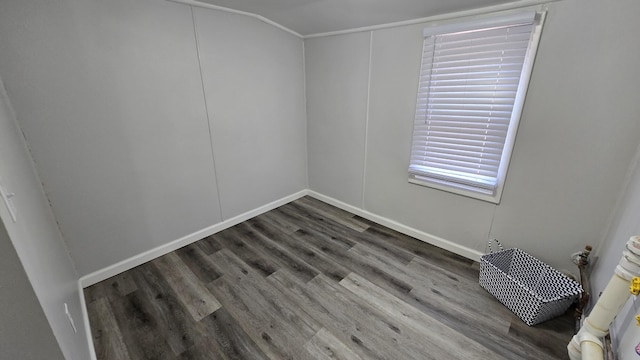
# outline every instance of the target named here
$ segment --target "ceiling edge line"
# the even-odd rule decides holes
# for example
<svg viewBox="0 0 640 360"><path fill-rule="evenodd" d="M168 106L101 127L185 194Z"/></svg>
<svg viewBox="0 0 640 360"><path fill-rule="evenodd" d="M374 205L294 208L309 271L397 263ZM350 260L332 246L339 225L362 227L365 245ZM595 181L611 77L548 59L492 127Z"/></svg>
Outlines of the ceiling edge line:
<svg viewBox="0 0 640 360"><path fill-rule="evenodd" d="M336 31L304 35L303 39L309 39L332 36L371 31L423 23L435 21L449 20L464 17L489 14L493 12L513 10L540 5L544 5L561 0L520 0L518 1L485 7L455 12L437 15L415 19L375 25Z"/></svg>
<svg viewBox="0 0 640 360"><path fill-rule="evenodd" d="M166 1L203 8L221 11L229 13L251 17L289 33L301 39L304 39L304 36L274 21L257 14L229 8L200 2L193 0L166 0Z"/></svg>

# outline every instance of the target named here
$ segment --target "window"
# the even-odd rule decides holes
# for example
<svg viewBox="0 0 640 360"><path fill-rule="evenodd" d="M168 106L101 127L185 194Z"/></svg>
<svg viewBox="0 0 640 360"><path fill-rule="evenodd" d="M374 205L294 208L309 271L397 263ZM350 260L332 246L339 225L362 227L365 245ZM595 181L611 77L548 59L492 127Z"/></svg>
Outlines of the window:
<svg viewBox="0 0 640 360"><path fill-rule="evenodd" d="M538 42L545 13L529 11L428 27L424 31L424 46L417 101L409 173L410 182L477 198L499 204L502 190Z"/></svg>

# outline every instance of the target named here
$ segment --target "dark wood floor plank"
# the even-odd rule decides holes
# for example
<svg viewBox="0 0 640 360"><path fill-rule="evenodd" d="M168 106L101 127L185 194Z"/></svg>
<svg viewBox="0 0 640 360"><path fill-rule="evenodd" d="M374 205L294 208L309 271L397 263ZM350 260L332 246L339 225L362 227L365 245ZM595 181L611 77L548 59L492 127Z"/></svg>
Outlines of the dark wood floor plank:
<svg viewBox="0 0 640 360"><path fill-rule="evenodd" d="M200 240L195 243L205 254L210 255L222 249L222 247L215 237L211 236L206 237Z"/></svg>
<svg viewBox="0 0 640 360"><path fill-rule="evenodd" d="M157 267L168 284L173 290L179 300L186 308L195 321L198 321L212 313L222 306L218 301L198 279L184 263L174 251L150 262Z"/></svg>
<svg viewBox="0 0 640 360"><path fill-rule="evenodd" d="M231 360L223 351L220 346L215 340L211 339L206 339L199 342L188 349L179 355L176 359L179 360Z"/></svg>
<svg viewBox="0 0 640 360"><path fill-rule="evenodd" d="M322 275L318 276L306 284L298 282L286 271L282 270L271 275L269 279L277 287L285 291L289 289L288 294L298 302L303 303L308 312L328 329L343 343L348 345L350 349L364 359L425 359L419 354L404 352L409 348L406 343L412 339L404 339L398 324L394 320L383 317L380 313L368 306L357 301L354 295Z"/></svg>
<svg viewBox="0 0 640 360"><path fill-rule="evenodd" d="M457 359L463 359L474 360L479 358L484 359L506 359L477 342L464 336L433 318L429 316L360 276L353 273L339 283L359 296L361 300L380 311L395 319L418 334L431 334L428 338L423 339L423 345L429 349L429 357L435 359L445 358L455 351Z"/></svg>
<svg viewBox="0 0 640 360"><path fill-rule="evenodd" d="M411 293L397 292L390 291L390 293L403 299L419 296L420 300L425 302L435 309L439 309L448 316L458 317L470 322L482 321L486 330L501 334L507 334L510 324L510 312L505 308L495 306L494 299L481 292L479 297L477 290L481 287L476 283L470 283L456 284L448 277L437 271L425 272L419 272L401 264L395 263L377 252L376 250L357 245L349 251L365 260L372 266L394 275L412 288ZM382 284L383 289L390 290Z"/></svg>
<svg viewBox="0 0 640 360"><path fill-rule="evenodd" d="M285 248L293 254L305 262L325 275L337 281L339 281L347 275L350 271L323 253L307 245L271 226L271 223L264 218L257 217L246 222L257 231L269 239Z"/></svg>
<svg viewBox="0 0 640 360"><path fill-rule="evenodd" d="M498 301L475 282L467 279L463 276L454 277L450 274L441 270L438 266L431 266L422 259L416 258L408 267L417 275L424 275L424 281L413 288L409 296L400 295L404 301L428 314L468 337L484 344L492 350L509 359L542 359L549 358L549 354L543 351L538 347L531 347L529 342L515 338L509 334L514 321L524 324L505 307L500 305ZM508 326L506 334L504 326Z"/></svg>
<svg viewBox="0 0 640 360"><path fill-rule="evenodd" d="M206 284L222 276L222 271L201 248L197 243L192 244L177 250L175 252L189 268L200 280L202 282Z"/></svg>
<svg viewBox="0 0 640 360"><path fill-rule="evenodd" d="M146 359L169 360L176 358L173 352L162 335L163 331L158 324L158 320L149 299L140 293L136 291L124 297L111 302L113 310L118 326L121 330L123 339L127 347L127 350L131 359Z"/></svg>
<svg viewBox="0 0 640 360"><path fill-rule="evenodd" d="M319 271L297 257L285 248L279 245L264 234L255 228L248 222L244 222L235 227L244 241L261 252L264 256L268 256L271 260L279 264L292 270L293 273L304 281L308 281L317 275Z"/></svg>
<svg viewBox="0 0 640 360"><path fill-rule="evenodd" d="M317 233L324 234L324 236L330 237L333 241L341 243L347 249L358 243L350 238L349 234L345 234L333 228L331 224L327 224L324 220L320 221L318 217L314 219L312 214L306 214L306 211L301 212L297 209L292 207L287 204L272 211L273 215L294 223L299 223L301 230L307 231L312 230Z"/></svg>
<svg viewBox="0 0 640 360"><path fill-rule="evenodd" d="M375 283L386 288L394 293L403 293L408 294L412 288L412 286L398 277L371 264L361 257L347 250L338 247L334 244L324 241L318 235L314 230L300 230L292 235L301 241L305 241L311 247L330 257L352 272L356 272L370 279Z"/></svg>
<svg viewBox="0 0 640 360"><path fill-rule="evenodd" d="M473 278L477 277L478 269L474 267L474 261L424 242L413 238L381 225L372 223L365 233L386 243L395 245L411 252L416 256L426 261L431 264L436 265L444 269Z"/></svg>
<svg viewBox="0 0 640 360"><path fill-rule="evenodd" d="M530 328L477 284L480 264L344 211L310 197L304 197L85 289L91 329L98 360L151 359L183 360L208 359L355 359L423 360L428 359L505 359L514 360L567 359L565 346L572 336L572 314Z"/></svg>
<svg viewBox="0 0 640 360"><path fill-rule="evenodd" d="M263 255L256 249L252 246L247 244L243 239L243 237L236 227L232 227L217 234L213 235L223 247L233 252L251 267L255 269L265 277L276 271L279 267L279 265L271 259Z"/></svg>
<svg viewBox="0 0 640 360"><path fill-rule="evenodd" d="M300 199L295 203L307 208L310 211L315 212L319 215L332 220L344 226L356 231L361 232L365 231L370 226L366 222L362 222L355 218L353 214L347 212L327 204L323 202L307 196Z"/></svg>
<svg viewBox="0 0 640 360"><path fill-rule="evenodd" d="M276 214L272 211L265 213L258 216L256 218L267 221L274 227L278 229L282 232L286 234L291 234L296 231L300 229L300 226L296 222L290 221Z"/></svg>
<svg viewBox="0 0 640 360"><path fill-rule="evenodd" d="M239 282L235 279L232 281L225 275L208 285L216 294L231 314L241 325L243 329L254 343L271 359L295 359L295 353L291 349L295 347L295 343L289 343L286 338L281 338L286 331L281 322L277 321L270 322L251 311L255 307L245 302L249 301L238 287ZM274 340L271 334L277 334Z"/></svg>
<svg viewBox="0 0 640 360"><path fill-rule="evenodd" d="M393 257L400 262L407 263L412 260L415 255L403 248L382 240L376 237L369 236L365 233L361 233L323 216L319 213L314 211L308 207L304 207L296 202L281 206L282 211L296 217L305 216L317 222L324 223L326 226L318 230L334 236L344 238L352 241L356 243L360 243L377 248L387 253L388 256Z"/></svg>
<svg viewBox="0 0 640 360"><path fill-rule="evenodd" d="M305 349L307 349L314 359L323 360L333 360L337 359L342 360L362 360L362 358L337 338L329 331L322 327L314 337L305 344Z"/></svg>
<svg viewBox="0 0 640 360"><path fill-rule="evenodd" d="M114 300L130 293L137 289L135 282L131 278L130 273L126 272L105 280L86 289L84 292L86 302L89 303L101 298L105 298L109 300Z"/></svg>
<svg viewBox="0 0 640 360"><path fill-rule="evenodd" d="M510 314L509 310L501 306L495 306L496 299L479 286L478 279L470 280L464 277L456 276L435 266L429 264L420 259L416 259L406 267L406 272L402 277L406 276L410 278L409 283L416 284L415 289L436 294L443 299L447 303L452 305L452 308L463 306L471 311L483 314L490 318L508 319Z"/></svg>
<svg viewBox="0 0 640 360"><path fill-rule="evenodd" d="M287 322L293 327L297 327L297 333L308 338L314 335L322 326L309 317L308 314L301 309L280 291L270 286L267 280L257 275L255 271L251 270L247 271L246 266L241 259L230 252L224 250L212 256L218 262L224 264L231 278L233 278L237 281L243 281L248 287L249 292L256 292L256 296L247 298L256 301L263 299L265 302L261 305L270 310L265 312L269 319L276 318Z"/></svg>
<svg viewBox="0 0 640 360"><path fill-rule="evenodd" d="M130 358L128 351L121 332L118 326L114 315L108 300L106 297L103 297L88 303L88 311L93 341L96 353L97 359L126 359Z"/></svg>
<svg viewBox="0 0 640 360"><path fill-rule="evenodd" d="M419 258L414 259L410 265L405 267L400 264L396 264L376 255L376 251L359 245L352 248L349 252L358 253L373 265L395 275L413 287L409 294L394 291L385 287L387 291L457 331L461 334L481 343L487 343L489 349L509 359L522 359L527 358L528 354L537 354L538 358L545 358L545 354L521 344L516 351L511 351L507 345L515 341L507 337L514 317L508 309L502 306L496 306L498 301L477 284L477 280L471 281L462 276L456 277L434 265L430 264Z"/></svg>
<svg viewBox="0 0 640 360"><path fill-rule="evenodd" d="M522 347L533 349L529 354L536 353L541 353L547 356L540 356L540 358L553 359L569 359L566 350L566 346L570 339L567 339L567 334L571 334L575 325L573 316L563 316L536 326L536 330L532 332L532 328L528 326L514 316L512 316L511 327L509 331L509 339L511 344L521 344Z"/></svg>
<svg viewBox="0 0 640 360"><path fill-rule="evenodd" d="M225 359L236 360L248 359L265 360L270 359L262 351L249 337L234 318L229 314L225 308L221 308L201 321L203 325L210 335L206 343L199 347L208 348L216 344L215 349L223 354ZM204 357L193 357L195 359ZM194 355L197 352L193 351Z"/></svg>
<svg viewBox="0 0 640 360"><path fill-rule="evenodd" d="M484 345L489 349L507 359L517 360L532 359L547 359L549 355L536 348L528 346L526 342L516 341L509 335L504 333L503 327L505 322L509 325L514 318L512 314L506 314L502 317L494 317L486 316L481 312L473 312L460 307L454 303L447 304L443 299L434 298L434 294L426 291L413 289L408 297L403 298L404 301L434 318L439 320L440 322L461 334ZM491 312L495 312L494 305L485 309ZM500 324L492 324L496 321Z"/></svg>
<svg viewBox="0 0 640 360"><path fill-rule="evenodd" d="M281 294L277 289L269 286L266 280L228 250L222 250L212 255L217 262L225 264L226 274L208 285L224 305L225 309L234 317L242 328L264 353L272 359L299 359L308 358L309 354L302 346L321 328L320 324L290 305L288 299Z"/></svg>
<svg viewBox="0 0 640 360"><path fill-rule="evenodd" d="M157 267L150 263L147 263L140 266L133 272L132 276L139 288L138 293L141 298L148 300L144 303L149 305L147 308L149 315L155 319L157 335L164 339L175 355L179 355L199 341L202 336L202 331L181 301Z"/></svg>
<svg viewBox="0 0 640 360"><path fill-rule="evenodd" d="M440 303L457 316L466 315L478 321L484 316L488 322L492 319L509 319L509 311L502 307L495 307L495 299L487 294L478 284L477 280L469 281L465 278L456 277L443 270L420 259L415 259L407 266L393 261L374 249L359 244L348 251L372 266L390 274L394 274L397 278L409 285L414 292L419 291L423 294L427 294L431 303ZM509 321L501 321L490 321L490 329L506 334L509 327Z"/></svg>

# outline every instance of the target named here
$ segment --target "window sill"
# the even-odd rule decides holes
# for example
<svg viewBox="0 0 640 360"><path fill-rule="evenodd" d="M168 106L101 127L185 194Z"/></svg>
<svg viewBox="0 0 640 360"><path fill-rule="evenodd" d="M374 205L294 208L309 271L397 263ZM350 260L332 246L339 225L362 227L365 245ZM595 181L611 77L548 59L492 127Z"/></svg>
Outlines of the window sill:
<svg viewBox="0 0 640 360"><path fill-rule="evenodd" d="M502 186L499 186L497 190L495 195L484 194L479 192L474 191L461 188L438 183L427 180L423 180L414 178L409 178L408 182L412 184L428 187L443 191L479 200L499 205L502 191Z"/></svg>

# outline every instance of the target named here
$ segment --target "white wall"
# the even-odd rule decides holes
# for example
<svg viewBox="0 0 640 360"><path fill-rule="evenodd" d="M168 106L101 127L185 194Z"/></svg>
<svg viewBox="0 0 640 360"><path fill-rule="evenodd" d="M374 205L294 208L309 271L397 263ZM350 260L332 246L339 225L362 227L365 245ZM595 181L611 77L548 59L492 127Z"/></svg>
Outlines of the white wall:
<svg viewBox="0 0 640 360"><path fill-rule="evenodd" d="M0 359L13 359L32 360L47 359L56 360L64 358L43 311L8 235L0 220L0 306L1 310L0 315ZM38 345L34 346L34 339L38 339Z"/></svg>
<svg viewBox="0 0 640 360"><path fill-rule="evenodd" d="M52 214L33 163L9 105L8 99L0 81L0 181L6 192L16 194L11 198L16 210L16 223L12 219L6 205L0 199L0 219L4 224L0 231L9 236L20 261L16 261L10 244L2 244L2 267L21 263L31 285L26 280L21 268L3 268L0 287L0 297L3 303L0 327L0 343L11 342L11 347L0 349L0 357L4 359L35 359L43 351L48 351L48 358L59 358L61 348L66 359L89 359L89 352L84 325L81 319L80 296L77 285L78 277ZM68 304L70 313L75 320L78 332L74 333L64 313L64 303ZM60 349L51 341L51 329L55 334ZM6 352L20 351L20 356L2 356ZM43 311L49 326L40 317ZM31 350L20 349L27 346L35 348ZM38 301L31 297L34 291Z"/></svg>
<svg viewBox="0 0 640 360"><path fill-rule="evenodd" d="M639 29L634 17L639 4L633 1L613 2L564 0L551 5L542 37L501 203L496 205L408 183L407 174L422 41L422 24L374 31L372 49L368 47L370 33L327 37L307 40L307 92L308 100L310 188L347 203L450 241L465 248L484 252L487 237L497 237L510 247L520 247L557 267L575 270L568 257L587 243L599 246L625 173L640 138L640 124L637 120L638 104L633 94L637 94L640 71L633 61L639 57L640 47L624 49L622 44L631 44ZM363 125L362 110L368 106L362 96L347 101L334 94L336 88L352 94L370 93L368 122ZM340 74L360 74L371 50L370 82L363 76L340 76ZM364 203L353 194L343 194L343 183L355 191L364 187ZM328 171L317 172L319 160ZM350 170L331 173L331 169Z"/></svg>
<svg viewBox="0 0 640 360"><path fill-rule="evenodd" d="M565 1L553 3L544 29L528 97L504 193L505 201L496 211L492 235L504 239L516 238L521 233L528 249L549 259L555 264L568 261L568 254L582 249L586 243L605 248L609 245L602 241L627 171L640 140L640 105L635 94L640 93L640 70L635 59L640 58L640 47L626 45L634 43L640 27L634 15L640 13L640 3L632 0L606 2L594 0L584 1Z"/></svg>
<svg viewBox="0 0 640 360"><path fill-rule="evenodd" d="M199 8L194 8L199 40L199 47L207 104L209 111L212 133L212 139L223 218L227 219L289 195L305 188L307 183L306 162L306 133L303 58L303 44L301 39L252 18Z"/></svg>
<svg viewBox="0 0 640 360"><path fill-rule="evenodd" d="M152 0L85 1L81 0L14 0L0 3L0 70L29 143L61 229L81 276L207 227L238 214L306 188L306 129L303 98L302 41L259 21L196 8L204 82L200 72L191 7L166 1ZM278 52L261 55L250 50L277 48Z"/></svg>
<svg viewBox="0 0 640 360"><path fill-rule="evenodd" d="M422 50L422 34L423 24L373 32L372 64L370 114L365 187L365 209L431 234L476 249L483 249L482 239L487 239L488 227L493 206L488 203L428 188L407 183L408 175L407 171L409 158L417 92Z"/></svg>
<svg viewBox="0 0 640 360"><path fill-rule="evenodd" d="M309 173L310 188L328 196L338 199L351 205L358 206L362 204L362 187L366 122L367 114L367 88L369 61L369 47L370 37L368 33L359 33L351 35L336 37L329 41L322 39L305 40L305 62L307 77L307 94Z"/></svg>

